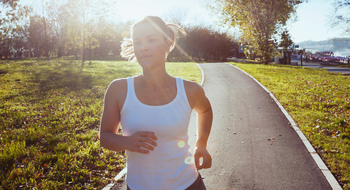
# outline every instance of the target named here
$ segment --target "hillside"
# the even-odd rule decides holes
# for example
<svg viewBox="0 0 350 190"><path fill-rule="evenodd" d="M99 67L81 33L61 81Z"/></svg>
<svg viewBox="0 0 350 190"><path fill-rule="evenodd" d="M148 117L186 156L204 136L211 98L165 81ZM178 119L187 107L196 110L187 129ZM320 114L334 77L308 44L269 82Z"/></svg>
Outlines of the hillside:
<svg viewBox="0 0 350 190"><path fill-rule="evenodd" d="M302 48L309 49L313 49L319 51L333 51L335 55L347 56L350 55L350 38L332 38L332 39L321 41L306 41L298 43L297 44Z"/></svg>

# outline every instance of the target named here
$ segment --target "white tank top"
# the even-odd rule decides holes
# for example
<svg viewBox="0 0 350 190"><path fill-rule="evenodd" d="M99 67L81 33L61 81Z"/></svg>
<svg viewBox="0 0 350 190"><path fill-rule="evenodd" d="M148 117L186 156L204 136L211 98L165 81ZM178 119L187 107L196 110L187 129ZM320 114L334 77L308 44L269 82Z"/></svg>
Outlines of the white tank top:
<svg viewBox="0 0 350 190"><path fill-rule="evenodd" d="M138 131L153 131L158 138L156 147L148 154L143 154L126 150L127 160L127 168L126 181L131 190L176 190L183 190L190 186L197 179L198 175L192 155L189 151L188 136L188 129L190 117L192 110L189 104L186 94L182 78L176 78L177 94L174 100L167 104L156 106L147 105L140 102L136 96L134 86L134 77L127 78L127 94L125 102L121 111L121 123L124 136L129 136Z"/></svg>

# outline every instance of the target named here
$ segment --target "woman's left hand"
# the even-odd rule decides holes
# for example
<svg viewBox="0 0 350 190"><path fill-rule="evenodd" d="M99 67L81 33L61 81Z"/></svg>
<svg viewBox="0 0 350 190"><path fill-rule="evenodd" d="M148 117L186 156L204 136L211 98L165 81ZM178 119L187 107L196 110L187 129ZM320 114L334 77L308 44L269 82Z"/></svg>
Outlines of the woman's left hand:
<svg viewBox="0 0 350 190"><path fill-rule="evenodd" d="M199 147L201 148L196 147L195 149L194 160L195 158L195 163L197 170L210 168L212 164L212 159L209 153L205 147ZM200 163L200 158L203 158L202 163Z"/></svg>

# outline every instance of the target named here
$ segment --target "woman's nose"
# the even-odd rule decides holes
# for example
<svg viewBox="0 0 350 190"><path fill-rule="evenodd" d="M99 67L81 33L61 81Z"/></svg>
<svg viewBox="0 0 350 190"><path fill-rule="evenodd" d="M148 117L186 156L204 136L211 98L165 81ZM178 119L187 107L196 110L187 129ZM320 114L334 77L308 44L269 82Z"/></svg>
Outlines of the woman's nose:
<svg viewBox="0 0 350 190"><path fill-rule="evenodd" d="M146 42L142 42L141 45L141 51L147 51L148 50L148 46Z"/></svg>

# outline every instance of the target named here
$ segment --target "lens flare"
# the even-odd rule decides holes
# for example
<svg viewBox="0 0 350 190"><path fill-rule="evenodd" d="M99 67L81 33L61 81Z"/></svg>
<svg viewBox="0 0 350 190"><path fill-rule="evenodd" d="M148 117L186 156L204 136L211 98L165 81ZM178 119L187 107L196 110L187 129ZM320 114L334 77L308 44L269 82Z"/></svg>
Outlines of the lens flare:
<svg viewBox="0 0 350 190"><path fill-rule="evenodd" d="M193 158L191 157L186 157L185 160L185 164L189 164L193 163Z"/></svg>
<svg viewBox="0 0 350 190"><path fill-rule="evenodd" d="M124 38L128 38L129 36L129 32L127 31L123 31L122 34L123 39Z"/></svg>
<svg viewBox="0 0 350 190"><path fill-rule="evenodd" d="M178 147L183 148L185 146L185 142L183 141L179 141L178 143Z"/></svg>

